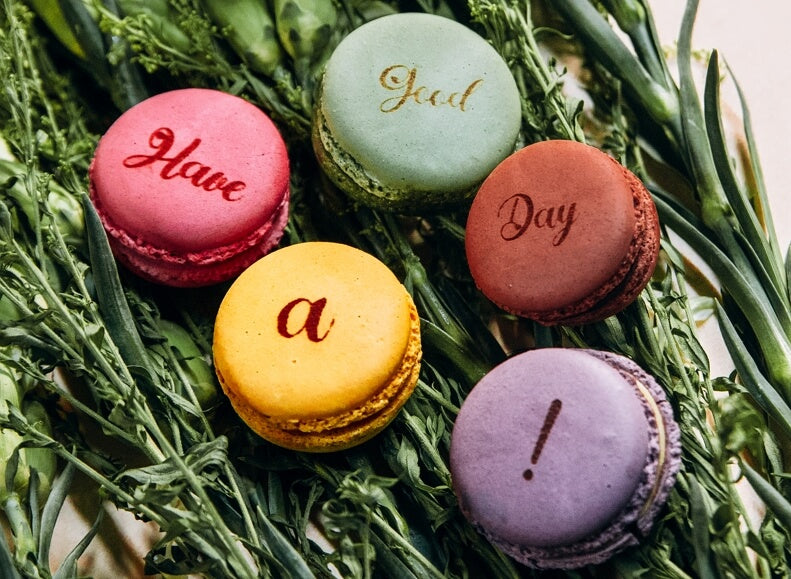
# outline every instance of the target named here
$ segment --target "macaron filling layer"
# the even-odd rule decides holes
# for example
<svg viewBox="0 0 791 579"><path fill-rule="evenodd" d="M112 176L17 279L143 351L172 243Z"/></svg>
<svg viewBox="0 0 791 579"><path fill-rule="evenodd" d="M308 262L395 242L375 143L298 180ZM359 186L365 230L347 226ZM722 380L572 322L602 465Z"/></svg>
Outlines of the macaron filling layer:
<svg viewBox="0 0 791 579"><path fill-rule="evenodd" d="M158 246L145 240L138 235L131 234L115 223L112 217L103 211L101 198L94 195L92 201L99 213L108 235L118 248L129 254L136 254L153 262L161 262L171 265L192 265L196 266L211 265L230 260L240 253L261 245L275 246L283 234L282 226L287 222L290 197L288 187L280 195L283 199L275 209L270 220L241 238L210 249L199 251L181 251Z"/></svg>
<svg viewBox="0 0 791 579"><path fill-rule="evenodd" d="M260 418L267 423L270 428L292 432L293 436L299 433L322 433L336 429L341 429L368 419L384 410L403 394L411 393L416 383L416 375L421 357L421 347L418 316L415 308L410 313L410 335L404 355L396 370L386 382L383 388L370 396L364 405L340 413L318 418L267 416L259 413Z"/></svg>
<svg viewBox="0 0 791 579"><path fill-rule="evenodd" d="M338 144L327 126L323 112L320 108L315 112L312 134L314 149L323 169L340 188L351 196L369 206L387 210L395 208L410 209L404 201L415 194L414 188L392 185L385 186L346 150ZM438 209L450 203L457 203L461 200L470 198L476 191L481 181L476 181L465 188L457 190L449 190L433 189L430 194L422 197L420 201L420 209Z"/></svg>

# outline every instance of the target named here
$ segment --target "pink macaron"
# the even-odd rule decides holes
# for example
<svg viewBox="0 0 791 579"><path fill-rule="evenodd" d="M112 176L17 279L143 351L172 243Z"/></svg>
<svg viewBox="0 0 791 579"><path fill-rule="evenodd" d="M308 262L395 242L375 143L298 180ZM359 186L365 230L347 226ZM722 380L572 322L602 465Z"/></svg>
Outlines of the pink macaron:
<svg viewBox="0 0 791 579"><path fill-rule="evenodd" d="M288 218L289 190L289 162L285 143L276 126L265 113L244 99L213 89L182 89L162 93L141 102L121 115L100 139L90 170L90 193L117 259L133 272L150 281L177 287L196 287L218 283L233 278L279 243Z"/></svg>

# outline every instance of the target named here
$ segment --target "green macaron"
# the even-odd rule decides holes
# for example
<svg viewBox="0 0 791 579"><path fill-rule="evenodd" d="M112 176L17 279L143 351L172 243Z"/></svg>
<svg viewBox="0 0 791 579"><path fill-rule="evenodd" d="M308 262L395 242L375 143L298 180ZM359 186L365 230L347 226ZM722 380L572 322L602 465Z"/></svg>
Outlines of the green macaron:
<svg viewBox="0 0 791 579"><path fill-rule="evenodd" d="M470 199L489 172L514 150L522 121L519 91L505 61L482 37L458 22L435 15L416 13L402 13L377 18L352 32L335 48L322 75L313 126L313 146L320 164L331 180L352 198L375 208L403 212L429 210Z"/></svg>

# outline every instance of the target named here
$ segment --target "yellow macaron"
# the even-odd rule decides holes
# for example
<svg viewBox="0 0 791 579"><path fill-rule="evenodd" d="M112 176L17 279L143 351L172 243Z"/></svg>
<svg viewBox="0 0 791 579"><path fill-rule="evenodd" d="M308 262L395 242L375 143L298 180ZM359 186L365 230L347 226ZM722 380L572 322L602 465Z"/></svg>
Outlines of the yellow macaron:
<svg viewBox="0 0 791 579"><path fill-rule="evenodd" d="M290 449L314 452L328 452L351 447L373 437L393 419L414 390L419 375L421 352L419 320L413 301L403 285L379 259L351 246L327 242L306 242L282 248L257 261L236 279L222 301L215 322L213 352L217 376L234 409L252 430L268 441Z"/></svg>

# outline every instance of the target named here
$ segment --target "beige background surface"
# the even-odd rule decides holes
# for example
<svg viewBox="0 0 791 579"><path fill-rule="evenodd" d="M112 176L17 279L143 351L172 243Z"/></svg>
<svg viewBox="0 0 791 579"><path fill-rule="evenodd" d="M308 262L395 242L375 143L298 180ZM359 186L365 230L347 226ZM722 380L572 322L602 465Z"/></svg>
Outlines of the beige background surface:
<svg viewBox="0 0 791 579"><path fill-rule="evenodd" d="M716 48L731 69L746 96L775 223L781 247L785 249L791 241L791 189L785 171L789 165L789 150L791 146L791 62L788 57L791 50L791 32L787 26L791 17L791 2L787 0L701 0L693 36L693 46L702 49ZM662 42L668 45L675 44L686 0L651 0L650 4Z"/></svg>

